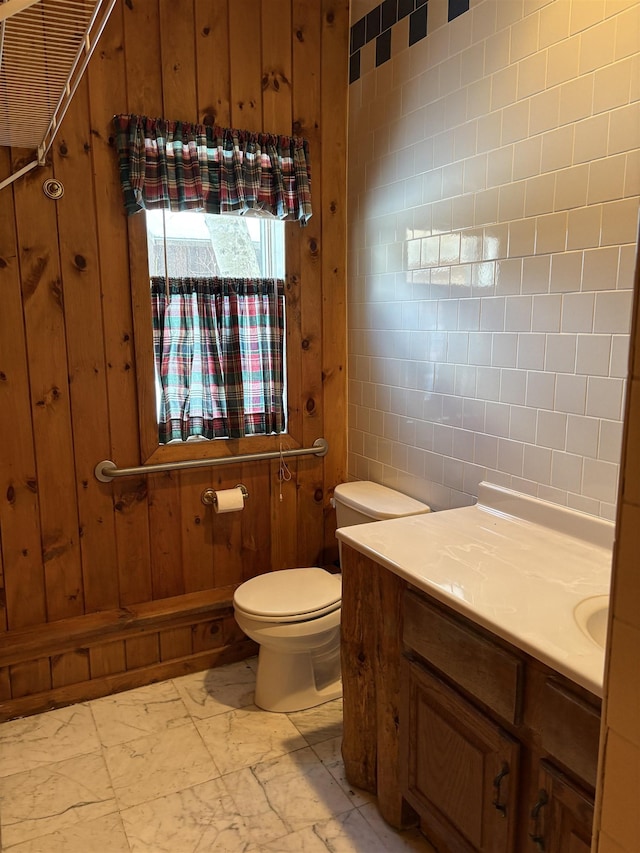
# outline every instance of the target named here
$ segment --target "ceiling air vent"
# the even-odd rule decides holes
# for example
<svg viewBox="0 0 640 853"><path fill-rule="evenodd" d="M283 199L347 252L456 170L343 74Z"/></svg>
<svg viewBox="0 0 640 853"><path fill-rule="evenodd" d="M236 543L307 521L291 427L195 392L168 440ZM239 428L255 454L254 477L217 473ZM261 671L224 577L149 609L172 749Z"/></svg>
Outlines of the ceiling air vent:
<svg viewBox="0 0 640 853"><path fill-rule="evenodd" d="M0 189L34 167L43 164L64 115L86 68L96 43L117 0L8 0L0 1L0 145L36 149L37 159L1 183Z"/></svg>

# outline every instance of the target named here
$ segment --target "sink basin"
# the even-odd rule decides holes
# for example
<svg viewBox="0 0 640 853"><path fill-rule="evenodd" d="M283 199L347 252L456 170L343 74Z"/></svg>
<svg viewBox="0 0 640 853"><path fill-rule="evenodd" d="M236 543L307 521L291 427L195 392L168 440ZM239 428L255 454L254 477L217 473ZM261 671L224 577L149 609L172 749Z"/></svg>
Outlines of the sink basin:
<svg viewBox="0 0 640 853"><path fill-rule="evenodd" d="M609 595L596 595L583 600L574 608L574 617L576 622L585 635L604 650L606 643L608 620Z"/></svg>

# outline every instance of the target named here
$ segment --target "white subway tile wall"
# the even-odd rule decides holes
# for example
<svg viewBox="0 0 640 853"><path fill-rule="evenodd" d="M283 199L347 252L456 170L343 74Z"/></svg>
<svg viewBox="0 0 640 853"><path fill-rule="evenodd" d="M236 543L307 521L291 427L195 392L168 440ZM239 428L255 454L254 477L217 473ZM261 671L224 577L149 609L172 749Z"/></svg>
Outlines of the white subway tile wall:
<svg viewBox="0 0 640 853"><path fill-rule="evenodd" d="M469 10L447 23L447 0L429 0L427 36L409 47L407 18L391 28L391 58L376 68L374 52L361 49L360 78L350 85L349 175L349 476L393 485L441 509L472 503L483 479L608 518L614 518L627 364L640 187L640 1L602 0L568 3L564 0L471 0ZM361 15L377 4L364 1L356 9Z"/></svg>

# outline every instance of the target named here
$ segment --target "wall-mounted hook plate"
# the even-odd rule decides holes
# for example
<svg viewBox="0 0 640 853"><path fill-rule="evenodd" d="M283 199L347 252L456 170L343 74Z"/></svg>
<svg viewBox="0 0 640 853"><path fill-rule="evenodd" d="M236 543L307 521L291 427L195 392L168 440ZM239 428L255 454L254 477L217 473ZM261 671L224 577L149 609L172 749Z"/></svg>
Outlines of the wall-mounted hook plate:
<svg viewBox="0 0 640 853"><path fill-rule="evenodd" d="M64 187L62 183L55 179L46 179L43 184L43 191L46 196L51 199L56 200L60 199L64 194Z"/></svg>

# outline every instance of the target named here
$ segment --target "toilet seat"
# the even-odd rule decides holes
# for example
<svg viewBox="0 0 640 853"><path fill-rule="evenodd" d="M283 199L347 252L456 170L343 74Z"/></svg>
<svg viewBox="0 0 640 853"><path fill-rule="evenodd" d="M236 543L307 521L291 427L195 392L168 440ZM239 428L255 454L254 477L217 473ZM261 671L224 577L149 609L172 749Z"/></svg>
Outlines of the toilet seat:
<svg viewBox="0 0 640 853"><path fill-rule="evenodd" d="M315 619L339 609L341 605L341 577L316 567L279 570L258 576L241 584L236 590L234 596L234 607L258 621L273 622L300 622Z"/></svg>

